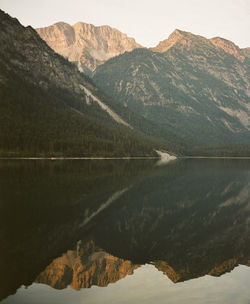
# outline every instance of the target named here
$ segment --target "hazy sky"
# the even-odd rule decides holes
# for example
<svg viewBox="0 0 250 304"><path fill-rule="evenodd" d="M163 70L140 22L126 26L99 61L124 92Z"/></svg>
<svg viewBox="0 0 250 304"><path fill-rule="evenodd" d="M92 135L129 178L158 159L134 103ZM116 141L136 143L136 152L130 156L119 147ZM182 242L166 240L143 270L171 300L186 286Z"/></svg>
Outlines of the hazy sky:
<svg viewBox="0 0 250 304"><path fill-rule="evenodd" d="M18 18L23 25L30 25L34 27L40 27L47 26L59 21L63 21L72 24L80 21L97 25L109 25L116 28L132 37L136 38L136 41L144 46L155 46L158 42L167 38L172 31L176 28L204 36L208 38L219 36L231 40L241 47L250 47L250 0L66 0L0 0L0 8L14 17Z"/></svg>

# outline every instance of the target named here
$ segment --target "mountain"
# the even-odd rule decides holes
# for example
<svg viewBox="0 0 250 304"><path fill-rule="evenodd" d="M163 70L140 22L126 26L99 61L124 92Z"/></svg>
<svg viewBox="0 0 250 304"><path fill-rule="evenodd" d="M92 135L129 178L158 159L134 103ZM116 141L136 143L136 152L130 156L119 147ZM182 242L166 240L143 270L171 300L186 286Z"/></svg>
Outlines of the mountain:
<svg viewBox="0 0 250 304"><path fill-rule="evenodd" d="M246 146L249 156L250 134L250 85L249 72L250 66L249 49L241 49L230 41L220 38L207 39L203 37L179 30L175 30L167 39L159 43L154 49L138 49L111 59L96 69L93 78L95 82L105 93L130 109L139 113L144 117L175 133L206 146L208 151L213 146L220 147L227 145L235 145L235 152L239 151L242 146Z"/></svg>
<svg viewBox="0 0 250 304"><path fill-rule="evenodd" d="M41 38L46 41L49 46L56 52L62 55L72 62L76 63L80 71L87 73L92 72L99 65L111 58L132 50L143 47L136 43L134 39L127 36L126 34L122 33L116 29L109 26L95 26L87 23L79 22L72 26L63 22L59 22L47 27L36 29Z"/></svg>
<svg viewBox="0 0 250 304"><path fill-rule="evenodd" d="M88 77L78 71L76 66L53 51L39 36L35 30L30 27L24 27L15 19L0 10L0 41L2 46L0 52L0 138L1 142L0 155L5 156L98 156L120 156L131 155L136 156L155 155L154 148L168 146L165 135L165 144L157 142L155 138L161 136L153 124L108 98L98 89ZM177 145L173 142L173 147Z"/></svg>

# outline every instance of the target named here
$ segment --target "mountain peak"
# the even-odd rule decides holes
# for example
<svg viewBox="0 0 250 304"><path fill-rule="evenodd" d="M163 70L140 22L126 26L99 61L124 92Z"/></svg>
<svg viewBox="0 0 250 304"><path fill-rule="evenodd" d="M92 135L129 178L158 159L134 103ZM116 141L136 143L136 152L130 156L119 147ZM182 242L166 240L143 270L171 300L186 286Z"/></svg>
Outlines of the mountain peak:
<svg viewBox="0 0 250 304"><path fill-rule="evenodd" d="M215 37L211 39L209 39L211 43L212 42L214 46L220 49L221 49L227 53L228 53L236 57L241 60L244 60L245 56L244 57L243 53L239 47L232 42L223 38L219 37Z"/></svg>
<svg viewBox="0 0 250 304"><path fill-rule="evenodd" d="M53 24L49 27L51 32L53 30L59 31L63 31L68 29L72 29L72 26L70 24L60 21L58 22L57 22ZM43 28L37 28L36 30L39 34L40 32L44 34L46 33L45 31L46 27L41 27Z"/></svg>
<svg viewBox="0 0 250 304"><path fill-rule="evenodd" d="M190 32L183 31L178 29L176 29L169 35L168 39L161 41L154 49L153 47L153 51L164 53L165 52L178 43L182 44L183 45L188 45L188 46L195 42L203 40L205 40L207 39L203 37L198 35L195 35Z"/></svg>
<svg viewBox="0 0 250 304"><path fill-rule="evenodd" d="M77 63L79 70L88 73L91 71L95 70L96 66L103 63L107 60L118 55L122 54L127 51L131 51L137 48L141 48L142 46L136 43L136 41L118 30L107 25L99 26L82 22L78 22L72 26L66 23L60 22L59 23L43 28L36 29L41 38L46 41L49 46L55 51L65 57L70 61Z"/></svg>
<svg viewBox="0 0 250 304"><path fill-rule="evenodd" d="M172 36L184 36L190 34L189 32L183 31L179 29L175 29L169 36L169 38Z"/></svg>
<svg viewBox="0 0 250 304"><path fill-rule="evenodd" d="M237 45L230 41L220 37L216 37L209 39L202 36L193 34L190 32L183 31L176 28L169 36L166 40L161 41L156 47L152 49L153 51L163 53L167 52L169 49L176 45L187 48L194 46L199 48L200 46L204 47L205 46L210 49L215 47L217 50L222 51L234 56L238 59L242 61L247 57L250 57L249 49L240 49Z"/></svg>

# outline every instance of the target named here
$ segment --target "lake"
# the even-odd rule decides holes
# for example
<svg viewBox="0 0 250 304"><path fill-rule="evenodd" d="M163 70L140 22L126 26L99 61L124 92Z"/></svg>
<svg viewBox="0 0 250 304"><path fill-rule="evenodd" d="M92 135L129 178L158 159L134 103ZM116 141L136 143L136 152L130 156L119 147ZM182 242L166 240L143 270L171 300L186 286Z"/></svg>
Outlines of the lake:
<svg viewBox="0 0 250 304"><path fill-rule="evenodd" d="M180 159L165 164L154 160L0 160L0 304L68 304L89 303L87 304L152 303L214 303L250 304L250 160L210 159Z"/></svg>

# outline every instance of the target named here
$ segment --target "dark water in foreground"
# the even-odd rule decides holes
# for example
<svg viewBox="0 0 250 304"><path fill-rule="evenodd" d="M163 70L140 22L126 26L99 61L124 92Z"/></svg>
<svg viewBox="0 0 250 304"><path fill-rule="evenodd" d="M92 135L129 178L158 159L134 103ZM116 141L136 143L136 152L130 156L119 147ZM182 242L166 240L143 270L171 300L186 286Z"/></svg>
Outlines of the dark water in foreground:
<svg viewBox="0 0 250 304"><path fill-rule="evenodd" d="M0 302L8 304L79 303L179 303L250 303L250 160L212 160L192 159L174 161L164 166L157 164L154 160L58 161L0 161Z"/></svg>

